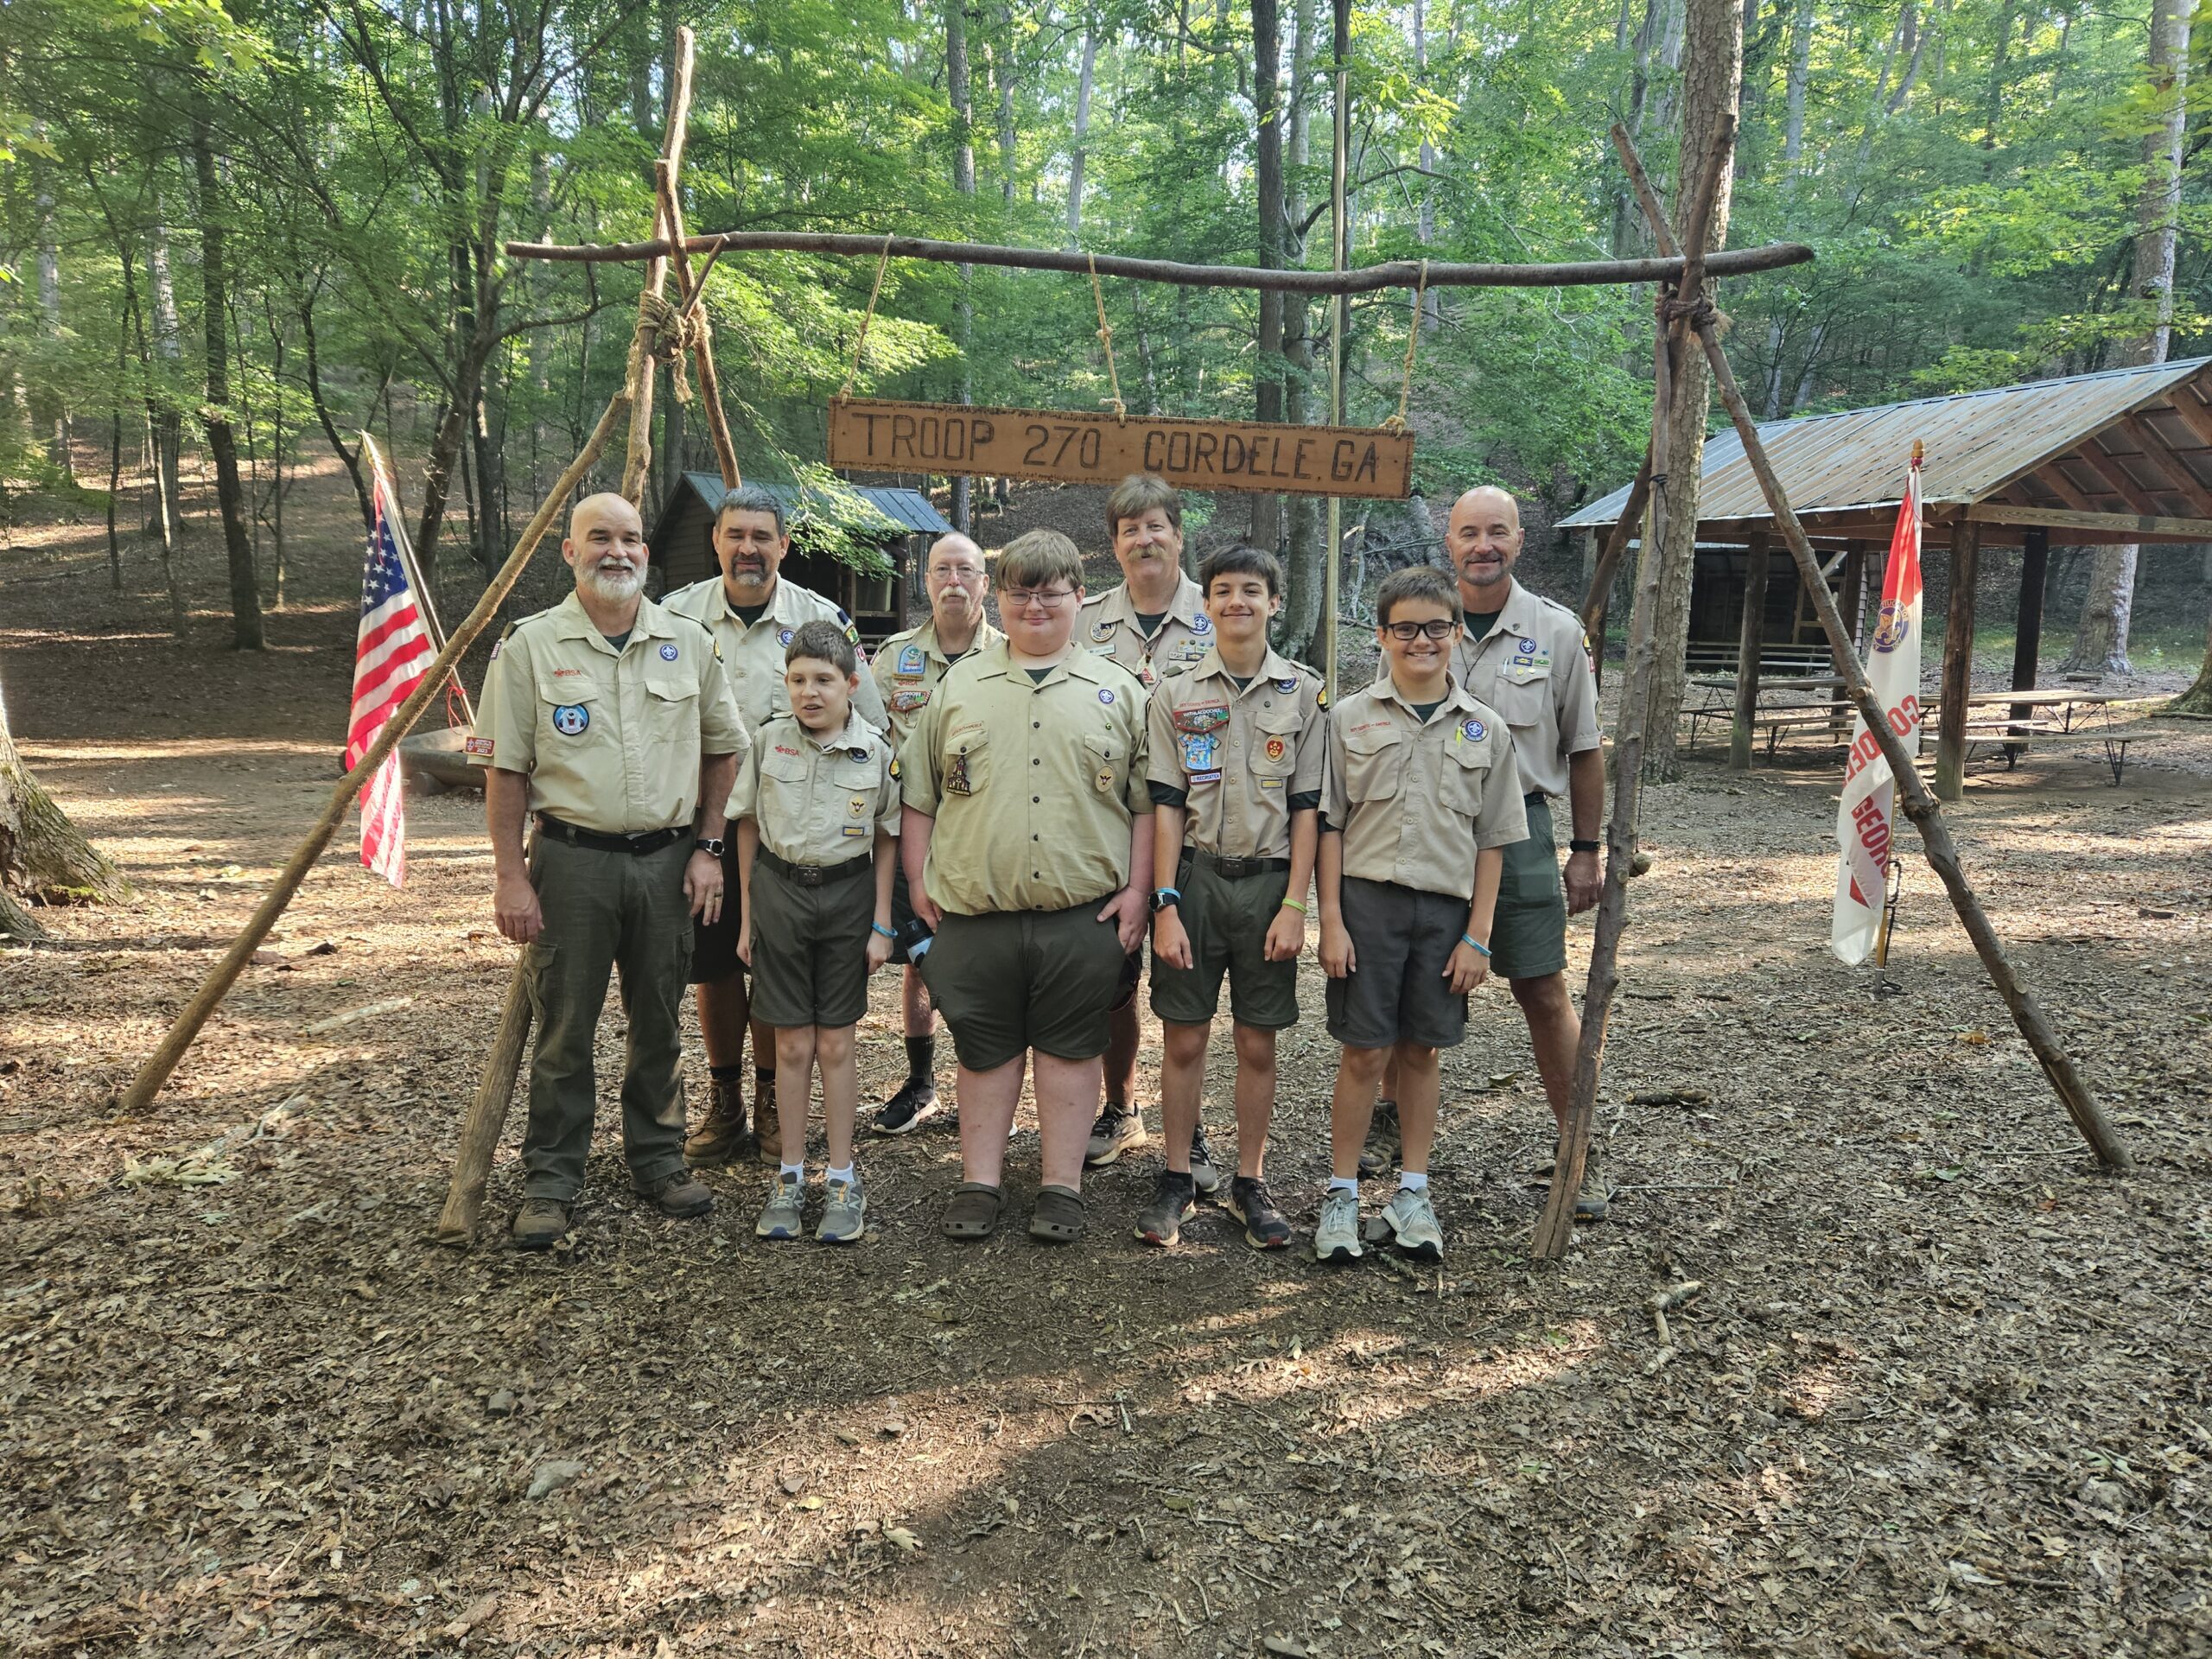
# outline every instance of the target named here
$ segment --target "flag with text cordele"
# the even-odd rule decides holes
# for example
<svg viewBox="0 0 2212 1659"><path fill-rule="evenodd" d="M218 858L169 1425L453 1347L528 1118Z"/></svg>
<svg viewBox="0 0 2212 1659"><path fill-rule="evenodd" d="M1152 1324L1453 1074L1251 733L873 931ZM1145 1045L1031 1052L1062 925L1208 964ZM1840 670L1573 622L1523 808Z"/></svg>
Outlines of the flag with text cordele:
<svg viewBox="0 0 2212 1659"><path fill-rule="evenodd" d="M435 656L397 543L397 505L379 467L372 495L375 519L367 544L346 765L349 771L372 745L385 723L416 688ZM361 862L399 887L405 874L404 780L400 760L396 752L384 760L361 793Z"/></svg>
<svg viewBox="0 0 2212 1659"><path fill-rule="evenodd" d="M1894 823L1893 774L1862 715L1854 720L1837 822L1839 862L1831 934L1832 950L1846 964L1858 965L1872 952L1878 933L1885 896ZM1917 455L1910 465L1884 576L1881 603L1866 665L1875 699L1910 754L1919 751L1922 726L1919 691L1922 664L1921 474Z"/></svg>

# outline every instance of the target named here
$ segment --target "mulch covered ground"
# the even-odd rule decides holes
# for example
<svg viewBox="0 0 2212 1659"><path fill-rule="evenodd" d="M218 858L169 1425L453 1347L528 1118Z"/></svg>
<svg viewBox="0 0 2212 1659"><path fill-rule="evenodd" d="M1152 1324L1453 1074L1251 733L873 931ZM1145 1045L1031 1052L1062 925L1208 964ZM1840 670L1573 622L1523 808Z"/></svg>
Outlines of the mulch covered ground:
<svg viewBox="0 0 2212 1659"><path fill-rule="evenodd" d="M1836 764L1821 754L1735 778L1707 761L1652 792L1599 1126L1619 1201L1560 1270L1526 1260L1549 1124L1510 999L1486 988L1468 1045L1450 1057L1437 1186L1452 1252L1442 1270L1259 1256L1212 1211L1168 1254L1131 1241L1148 1154L1089 1182L1095 1232L1074 1249L945 1243L932 1224L957 1167L949 1129L866 1147L874 1230L849 1252L753 1241L758 1175L720 1174L712 1219L677 1224L639 1210L603 1136L573 1251L528 1260L495 1242L515 1192L512 1124L479 1249L457 1255L428 1239L512 953L493 931L478 797L412 803L409 887L394 895L335 848L149 1116L120 1118L110 1101L244 918L328 789L349 671L354 550L337 510L262 658L228 654L212 608L175 643L149 592L109 596L97 528L23 535L0 558L0 684L37 773L138 884L125 906L47 914L54 942L0 953L0 1649L20 1654L759 1654L2135 1655L2212 1653L2212 1359L2205 1289L2212 1246L2212 737L2164 733L2115 790L2091 753L1981 768L1954 823L1980 894L2140 1163L2125 1177L2096 1174L1923 866L1910 868L1889 996L1826 951ZM1287 1039L1272 1175L1301 1227L1318 1207L1332 1066L1309 957L1309 1024ZM900 1067L893 981L883 977L863 1044L864 1088L885 1092ZM203 529L194 581L213 606L219 556ZM1225 1151L1229 1076L1217 1073L1208 1113ZM1024 1129L1010 1179L1034 1184L1035 1137Z"/></svg>

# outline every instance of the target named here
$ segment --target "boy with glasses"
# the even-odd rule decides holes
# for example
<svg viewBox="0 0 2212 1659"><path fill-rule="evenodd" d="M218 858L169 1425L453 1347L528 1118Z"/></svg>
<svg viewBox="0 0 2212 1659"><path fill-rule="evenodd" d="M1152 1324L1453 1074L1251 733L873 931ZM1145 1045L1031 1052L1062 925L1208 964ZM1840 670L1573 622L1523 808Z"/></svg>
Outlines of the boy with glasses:
<svg viewBox="0 0 2212 1659"><path fill-rule="evenodd" d="M1402 1251L1425 1262L1441 1259L1443 1243L1428 1190L1427 1163L1439 1112L1439 1051L1463 1040L1468 994L1487 976L1503 846L1527 838L1527 823L1511 741L1501 719L1457 682L1449 667L1463 627L1458 587L1445 571L1422 565L1393 572L1377 591L1377 637L1389 676L1346 698L1332 712L1318 862L1321 963L1327 977L1328 1031L1343 1046L1332 1108L1332 1173L1314 1240L1318 1259L1339 1262L1361 1255L1357 1168L1385 1063L1396 1062L1402 1149L1400 1188L1379 1220Z"/></svg>

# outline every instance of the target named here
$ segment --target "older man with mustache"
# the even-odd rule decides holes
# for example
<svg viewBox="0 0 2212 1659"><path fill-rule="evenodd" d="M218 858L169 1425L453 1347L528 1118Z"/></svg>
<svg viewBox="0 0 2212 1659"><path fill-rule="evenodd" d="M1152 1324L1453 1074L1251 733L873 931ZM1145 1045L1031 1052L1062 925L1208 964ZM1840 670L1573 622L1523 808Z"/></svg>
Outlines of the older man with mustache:
<svg viewBox="0 0 2212 1659"><path fill-rule="evenodd" d="M585 1171L595 1103L594 1039L612 972L618 968L628 1038L621 1096L625 1145L634 1190L667 1216L690 1218L711 1209L711 1193L686 1173L679 1007L691 956L691 917L712 923L722 906L721 842L725 804L748 739L709 630L643 598L648 553L638 512L620 494L590 496L575 507L562 555L575 574L575 590L558 605L511 626L493 651L468 759L484 768L495 870L494 915L501 934L523 946L537 1033L523 1153L524 1199L511 1229L518 1249L548 1249L567 1234ZM537 834L525 855L523 825L534 814Z"/></svg>

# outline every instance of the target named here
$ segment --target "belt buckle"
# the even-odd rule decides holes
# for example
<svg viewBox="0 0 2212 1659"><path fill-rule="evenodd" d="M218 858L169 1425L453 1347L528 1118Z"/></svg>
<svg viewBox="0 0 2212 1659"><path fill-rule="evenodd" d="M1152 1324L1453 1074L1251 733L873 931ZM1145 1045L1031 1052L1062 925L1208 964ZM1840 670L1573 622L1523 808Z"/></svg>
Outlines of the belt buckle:
<svg viewBox="0 0 2212 1659"><path fill-rule="evenodd" d="M798 886L808 887L818 887L823 884L824 874L823 868L819 866L793 865L791 868L793 879Z"/></svg>
<svg viewBox="0 0 2212 1659"><path fill-rule="evenodd" d="M1227 879L1240 880L1250 875L1253 860L1243 857L1229 857L1217 859L1217 872Z"/></svg>

